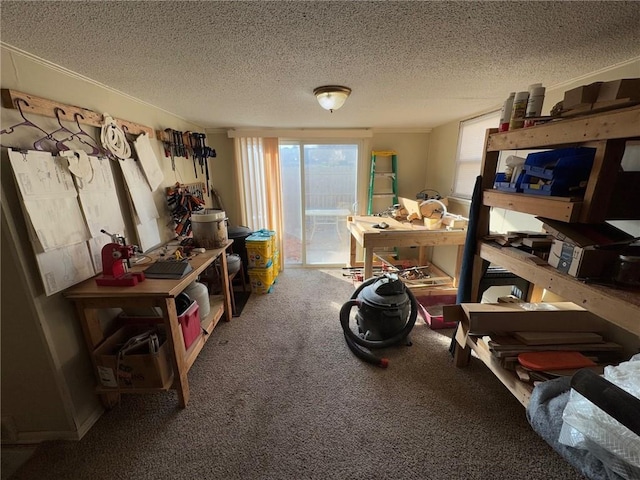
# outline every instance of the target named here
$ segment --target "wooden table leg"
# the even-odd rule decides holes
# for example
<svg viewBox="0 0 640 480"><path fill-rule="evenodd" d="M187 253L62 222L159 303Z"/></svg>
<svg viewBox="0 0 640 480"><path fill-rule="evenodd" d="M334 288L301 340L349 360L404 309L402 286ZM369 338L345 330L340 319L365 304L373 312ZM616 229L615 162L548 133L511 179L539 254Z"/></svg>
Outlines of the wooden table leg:
<svg viewBox="0 0 640 480"><path fill-rule="evenodd" d="M373 275L373 248L369 247L364 249L364 253L365 257L364 262L364 280L370 279Z"/></svg>
<svg viewBox="0 0 640 480"><path fill-rule="evenodd" d="M231 302L231 295L233 295L232 288L230 284L228 272L228 264L226 256L226 249L220 255L220 261L222 273L221 280L221 284L223 292L225 320L231 322L233 314L233 310Z"/></svg>
<svg viewBox="0 0 640 480"><path fill-rule="evenodd" d="M459 284L460 273L463 261L464 249L464 245L459 245L457 249L456 261L453 279L453 286L457 288Z"/></svg>
<svg viewBox="0 0 640 480"><path fill-rule="evenodd" d="M469 364L471 355L471 349L468 345L461 346L458 342L456 345L454 355L454 365L459 368L465 367Z"/></svg>
<svg viewBox="0 0 640 480"><path fill-rule="evenodd" d="M174 298L166 298L163 308L163 314L166 331L171 363L173 368L174 376L173 388L177 389L179 403L181 407L185 408L189 400L189 385L187 375L187 369L185 363L185 351L182 333L178 321L175 300Z"/></svg>
<svg viewBox="0 0 640 480"><path fill-rule="evenodd" d="M466 343L468 340L462 329L462 325L459 321L454 336L455 341L454 360L454 365L459 368L467 366L469 364L471 356L471 347Z"/></svg>
<svg viewBox="0 0 640 480"><path fill-rule="evenodd" d="M357 242L355 238L351 233L350 238L350 253L348 267L352 267L356 265L356 263Z"/></svg>
<svg viewBox="0 0 640 480"><path fill-rule="evenodd" d="M426 261L426 247L422 246L418 246L418 265L421 266L425 266L427 262Z"/></svg>

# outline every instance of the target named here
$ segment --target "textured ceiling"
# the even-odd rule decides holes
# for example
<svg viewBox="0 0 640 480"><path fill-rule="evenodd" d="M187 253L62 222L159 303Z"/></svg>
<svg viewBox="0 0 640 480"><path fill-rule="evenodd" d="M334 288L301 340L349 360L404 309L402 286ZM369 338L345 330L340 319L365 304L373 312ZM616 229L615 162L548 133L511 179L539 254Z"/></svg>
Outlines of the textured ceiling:
<svg viewBox="0 0 640 480"><path fill-rule="evenodd" d="M612 65L640 56L640 2L537 2L463 2L275 1L99 2L1 1L1 41L207 127L351 128L429 128L500 105L510 91L525 89L531 83L541 82L549 88ZM312 94L313 88L327 84L346 85L354 90L344 107L332 114L320 108Z"/></svg>

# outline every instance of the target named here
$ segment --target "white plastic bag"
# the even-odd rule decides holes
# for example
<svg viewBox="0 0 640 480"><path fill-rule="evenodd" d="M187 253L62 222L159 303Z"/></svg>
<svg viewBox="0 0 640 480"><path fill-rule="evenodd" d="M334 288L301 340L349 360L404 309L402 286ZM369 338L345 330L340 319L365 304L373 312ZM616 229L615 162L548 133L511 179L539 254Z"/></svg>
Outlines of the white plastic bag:
<svg viewBox="0 0 640 480"><path fill-rule="evenodd" d="M623 477L629 479L640 479L640 437L596 406L584 397L572 389L570 393L570 397L563 413L563 423L559 438L560 443L576 448L587 450L598 458L609 468ZM629 362L624 362L617 366L609 366L605 368L604 377L609 381L636 397L640 399L640 354L636 354Z"/></svg>

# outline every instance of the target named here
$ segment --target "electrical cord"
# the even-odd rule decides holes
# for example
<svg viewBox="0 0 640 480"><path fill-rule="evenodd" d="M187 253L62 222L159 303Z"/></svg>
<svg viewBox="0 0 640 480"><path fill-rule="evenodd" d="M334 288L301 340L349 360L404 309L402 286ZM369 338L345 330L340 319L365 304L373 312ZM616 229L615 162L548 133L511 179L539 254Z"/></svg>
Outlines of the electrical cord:
<svg viewBox="0 0 640 480"><path fill-rule="evenodd" d="M103 147L120 159L124 160L131 157L131 149L126 137L125 132L118 126L113 118L106 113L103 113L103 124L101 130L101 142Z"/></svg>

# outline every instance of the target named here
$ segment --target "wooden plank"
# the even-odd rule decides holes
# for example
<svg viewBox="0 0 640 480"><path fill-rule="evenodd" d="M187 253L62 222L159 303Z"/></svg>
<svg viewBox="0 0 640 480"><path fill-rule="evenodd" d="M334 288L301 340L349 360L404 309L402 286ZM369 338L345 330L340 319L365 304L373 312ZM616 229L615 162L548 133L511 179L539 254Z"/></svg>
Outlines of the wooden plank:
<svg viewBox="0 0 640 480"><path fill-rule="evenodd" d="M419 201L402 197L399 197L398 201L399 201L400 205L407 210L407 216L409 220L417 219L421 219L422 217L420 206L421 201Z"/></svg>
<svg viewBox="0 0 640 480"><path fill-rule="evenodd" d="M573 277L560 272L549 265L537 265L513 255L510 249L501 249L482 242L479 251L482 258L505 268L517 275L540 287L557 294L563 298L577 304L610 322L628 331L640 338L640 292L617 289L599 285L582 283Z"/></svg>
<svg viewBox="0 0 640 480"><path fill-rule="evenodd" d="M59 116L61 120L75 123L74 115L79 114L84 118L78 118L79 123L96 127L102 127L103 121L103 114L84 108L60 103L51 100L10 89L2 89L1 94L3 107L13 109L18 109L18 102L23 112L27 112L53 118L56 118L55 109L60 108L64 112L59 112ZM137 123L121 119L114 118L117 125L130 133L135 135L143 133L147 133L150 138L154 138L154 129Z"/></svg>
<svg viewBox="0 0 640 480"><path fill-rule="evenodd" d="M179 280L169 279L147 279L133 287L103 287L96 285L94 278L89 279L64 291L64 295L69 298L89 298L94 308L107 308L113 305L116 297L121 304L128 298L137 301L144 301L145 298L153 301L158 297L176 296L195 280L208 266L232 244L233 240L229 240L228 244L223 249L212 249L188 258L193 270ZM131 272L143 271L149 264L131 266ZM155 254L151 254L154 259ZM100 299L104 300L100 304Z"/></svg>
<svg viewBox="0 0 640 480"><path fill-rule="evenodd" d="M466 237L466 231L462 230L457 231L435 230L417 230L406 229L395 231L388 229L380 232L378 235L365 235L364 239L365 247L398 247L421 246L457 245L464 244Z"/></svg>
<svg viewBox="0 0 640 480"><path fill-rule="evenodd" d="M591 332L559 332L519 331L512 333L514 337L526 345L537 345L542 346L568 344L585 344L602 342L603 339L601 335Z"/></svg>
<svg viewBox="0 0 640 480"><path fill-rule="evenodd" d="M507 132L495 133L490 135L487 145L487 151L492 151L558 147L564 145L601 140L602 138L615 139L640 137L640 106L635 106L577 118L556 121L540 125Z"/></svg>
<svg viewBox="0 0 640 480"><path fill-rule="evenodd" d="M615 186L626 143L624 139L617 139L583 144L587 147L596 147L596 152L593 164L584 195L583 204L580 213L580 221L584 223L600 223L606 221L611 199L615 193Z"/></svg>
<svg viewBox="0 0 640 480"><path fill-rule="evenodd" d="M488 207L495 207L502 208L523 213L531 214L566 222L575 222L579 220L582 206L582 202L578 201L573 201L567 197L550 197L530 195L518 193L509 193L490 189L483 192L483 204Z"/></svg>
<svg viewBox="0 0 640 480"><path fill-rule="evenodd" d="M640 208L637 207L640 203L640 190L637 185L640 185L640 171L633 171L629 172L618 172L618 174L613 191L613 195L609 204L609 210L606 215L607 220L620 220L624 219L631 220L640 220Z"/></svg>

